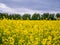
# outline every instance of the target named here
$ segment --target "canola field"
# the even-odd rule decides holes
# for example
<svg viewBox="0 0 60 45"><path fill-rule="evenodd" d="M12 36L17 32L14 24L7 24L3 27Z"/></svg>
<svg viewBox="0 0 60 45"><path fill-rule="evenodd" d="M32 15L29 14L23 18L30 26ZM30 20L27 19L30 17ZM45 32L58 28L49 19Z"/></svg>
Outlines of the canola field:
<svg viewBox="0 0 60 45"><path fill-rule="evenodd" d="M36 21L32 20L9 20L3 19L5 20L0 20L0 45L60 45L60 20L53 20L51 21L52 20L47 21L49 20L34 20Z"/></svg>

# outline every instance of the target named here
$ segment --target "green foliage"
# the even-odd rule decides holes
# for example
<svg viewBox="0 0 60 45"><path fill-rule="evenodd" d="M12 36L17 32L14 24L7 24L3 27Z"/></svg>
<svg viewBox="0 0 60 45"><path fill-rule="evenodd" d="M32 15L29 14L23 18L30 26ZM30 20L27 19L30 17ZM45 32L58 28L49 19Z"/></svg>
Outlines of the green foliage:
<svg viewBox="0 0 60 45"><path fill-rule="evenodd" d="M54 18L55 14L50 14L48 18L48 19L52 20L56 20L55 16Z"/></svg>
<svg viewBox="0 0 60 45"><path fill-rule="evenodd" d="M40 14L36 13L32 15L32 20L40 20Z"/></svg>
<svg viewBox="0 0 60 45"><path fill-rule="evenodd" d="M57 19L60 19L60 13L57 13L56 15Z"/></svg>
<svg viewBox="0 0 60 45"><path fill-rule="evenodd" d="M39 13L35 13L31 16L30 14L25 14L21 16L20 14L12 14L4 13L0 13L0 20L4 19L4 18L12 20L12 19L15 20L23 20L21 19L26 20L56 20L60 19L60 13L55 14L57 15L54 14L44 13L40 15Z"/></svg>
<svg viewBox="0 0 60 45"><path fill-rule="evenodd" d="M2 44L2 37L0 37L0 44Z"/></svg>
<svg viewBox="0 0 60 45"><path fill-rule="evenodd" d="M30 21L30 16L32 15L29 14L24 14L22 17L23 20L25 20L29 19Z"/></svg>
<svg viewBox="0 0 60 45"><path fill-rule="evenodd" d="M0 19L4 18L2 17L2 13L0 13Z"/></svg>
<svg viewBox="0 0 60 45"><path fill-rule="evenodd" d="M45 18L45 20L48 19L49 15L49 13L44 13L41 18L42 19L44 20Z"/></svg>
<svg viewBox="0 0 60 45"><path fill-rule="evenodd" d="M60 18L60 13L57 13L56 16L58 18Z"/></svg>
<svg viewBox="0 0 60 45"><path fill-rule="evenodd" d="M21 19L21 15L17 14L12 14L8 16L8 19L12 19L16 20Z"/></svg>

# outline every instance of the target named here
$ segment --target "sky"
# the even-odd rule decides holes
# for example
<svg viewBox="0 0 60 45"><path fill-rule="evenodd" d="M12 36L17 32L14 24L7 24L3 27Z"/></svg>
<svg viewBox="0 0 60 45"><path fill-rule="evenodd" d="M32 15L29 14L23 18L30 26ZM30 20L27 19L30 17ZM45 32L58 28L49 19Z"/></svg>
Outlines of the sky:
<svg viewBox="0 0 60 45"><path fill-rule="evenodd" d="M33 13L37 12L37 13L50 12L56 12L54 13L59 12L60 12L60 0L0 0L0 12L4 12L13 13L21 13L19 14L28 13Z"/></svg>

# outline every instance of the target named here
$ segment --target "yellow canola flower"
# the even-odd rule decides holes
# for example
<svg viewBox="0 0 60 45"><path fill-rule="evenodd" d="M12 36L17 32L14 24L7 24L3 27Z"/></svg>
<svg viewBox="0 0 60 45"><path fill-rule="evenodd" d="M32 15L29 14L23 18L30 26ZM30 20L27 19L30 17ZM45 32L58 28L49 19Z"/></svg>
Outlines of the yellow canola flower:
<svg viewBox="0 0 60 45"><path fill-rule="evenodd" d="M2 19L4 20L0 20L0 44L5 45L16 45L14 44L19 45L55 45L60 44L59 41L60 43L60 20L52 20L54 21L50 20L35 20L37 21L31 20L14 20Z"/></svg>
<svg viewBox="0 0 60 45"><path fill-rule="evenodd" d="M9 43L12 45L14 45L14 38L12 37L7 38L9 39Z"/></svg>
<svg viewBox="0 0 60 45"><path fill-rule="evenodd" d="M47 41L47 39L43 39L42 42L43 45L46 45Z"/></svg>

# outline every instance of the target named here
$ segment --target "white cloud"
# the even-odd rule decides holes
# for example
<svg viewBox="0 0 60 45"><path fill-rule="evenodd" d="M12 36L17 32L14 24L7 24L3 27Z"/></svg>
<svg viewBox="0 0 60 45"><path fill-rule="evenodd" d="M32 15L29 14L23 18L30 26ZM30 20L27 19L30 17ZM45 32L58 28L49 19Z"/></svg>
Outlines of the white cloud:
<svg viewBox="0 0 60 45"><path fill-rule="evenodd" d="M17 13L19 14L30 13L28 14L39 13L41 14L46 12L48 11L41 11L33 10L26 8L11 8L2 3L0 3L0 12L8 13L11 14L9 13L14 13L18 14ZM53 11L49 11L49 13L58 13L54 11Z"/></svg>
<svg viewBox="0 0 60 45"><path fill-rule="evenodd" d="M4 12L5 13L14 13L15 12L14 9L11 8L6 6L5 4L1 3L0 4L0 11Z"/></svg>
<svg viewBox="0 0 60 45"><path fill-rule="evenodd" d="M4 12L5 13L15 13L22 14L27 13L32 14L36 12L40 12L39 11L33 10L26 8L11 8L2 3L0 3L0 11Z"/></svg>

